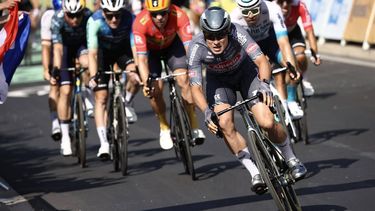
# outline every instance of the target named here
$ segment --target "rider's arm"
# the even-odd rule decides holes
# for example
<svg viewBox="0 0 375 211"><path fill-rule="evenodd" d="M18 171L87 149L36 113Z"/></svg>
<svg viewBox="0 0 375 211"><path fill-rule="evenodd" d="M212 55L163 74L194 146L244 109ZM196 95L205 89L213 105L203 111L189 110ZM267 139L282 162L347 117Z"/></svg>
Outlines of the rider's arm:
<svg viewBox="0 0 375 211"><path fill-rule="evenodd" d="M254 61L258 68L258 72L259 78L261 81L265 81L263 80L269 81L271 77L271 68L269 63L265 55L262 54L257 57L256 58Z"/></svg>
<svg viewBox="0 0 375 211"><path fill-rule="evenodd" d="M51 20L54 13L54 11L52 10L47 10L43 15L41 19L41 36L42 56L42 63L44 74L45 81L46 80L50 80L49 71L49 66L52 62L50 58L51 50L51 35Z"/></svg>
<svg viewBox="0 0 375 211"><path fill-rule="evenodd" d="M188 51L188 47L190 42L192 38L192 33L189 19L187 15L182 9L178 9L177 11L177 15L178 19L177 20L178 30L177 32L180 38L180 39L183 43L186 52Z"/></svg>
<svg viewBox="0 0 375 211"><path fill-rule="evenodd" d="M132 29L134 38L134 44L136 48L136 54L138 66L138 68L142 82L147 85L148 74L149 76L148 58L148 54L147 43L146 34L147 26L144 25L140 23L141 16L137 16L137 17L133 23Z"/></svg>
<svg viewBox="0 0 375 211"><path fill-rule="evenodd" d="M87 33L87 37L88 55L88 66L90 74L90 77L94 77L96 75L98 67L97 63L98 43L98 39L97 34L99 30L100 26L100 20L96 20L95 21L93 17L90 17L87 23L86 29Z"/></svg>
<svg viewBox="0 0 375 211"><path fill-rule="evenodd" d="M62 37L61 30L63 26L63 22L62 19L64 15L62 10L58 11L57 11L52 18L51 27L52 38L53 48L53 56L54 54L53 61L53 66L56 67L61 68L63 49L63 41Z"/></svg>
<svg viewBox="0 0 375 211"><path fill-rule="evenodd" d="M138 68L141 79L144 84L148 83L147 82L148 77L149 73L148 62L148 55L146 54L139 54L137 55L138 61Z"/></svg>

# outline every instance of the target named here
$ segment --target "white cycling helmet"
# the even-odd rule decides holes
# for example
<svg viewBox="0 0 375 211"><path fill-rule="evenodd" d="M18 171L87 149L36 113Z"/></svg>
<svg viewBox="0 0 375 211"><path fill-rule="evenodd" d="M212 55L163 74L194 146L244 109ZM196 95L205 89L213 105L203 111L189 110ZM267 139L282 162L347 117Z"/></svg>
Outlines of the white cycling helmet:
<svg viewBox="0 0 375 211"><path fill-rule="evenodd" d="M252 9L250 8L258 7L260 4L262 0L236 0L237 3L239 7L243 8L247 8Z"/></svg>
<svg viewBox="0 0 375 211"><path fill-rule="evenodd" d="M101 8L112 12L116 12L123 8L125 5L125 0L101 0Z"/></svg>
<svg viewBox="0 0 375 211"><path fill-rule="evenodd" d="M63 0L63 8L65 12L73 13L77 13L81 11L85 8L86 5L85 0Z"/></svg>

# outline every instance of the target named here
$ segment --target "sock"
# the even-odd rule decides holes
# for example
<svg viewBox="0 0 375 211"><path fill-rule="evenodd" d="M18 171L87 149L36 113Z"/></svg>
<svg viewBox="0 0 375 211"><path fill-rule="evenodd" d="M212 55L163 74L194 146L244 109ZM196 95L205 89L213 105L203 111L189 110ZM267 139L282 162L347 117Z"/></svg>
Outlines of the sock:
<svg viewBox="0 0 375 211"><path fill-rule="evenodd" d="M248 170L252 177L253 176L260 173L252 158L247 147L243 149L236 155L237 158L242 164Z"/></svg>
<svg viewBox="0 0 375 211"><path fill-rule="evenodd" d="M126 95L125 99L126 105L128 105L132 102L133 98L134 95L132 95L134 94L128 91L126 91Z"/></svg>
<svg viewBox="0 0 375 211"><path fill-rule="evenodd" d="M290 101L296 101L296 86L294 85L289 84L288 86L287 84L287 100Z"/></svg>
<svg viewBox="0 0 375 211"><path fill-rule="evenodd" d="M194 104L190 104L186 103L186 108L189 119L192 129L197 129L198 127L198 123L194 107Z"/></svg>
<svg viewBox="0 0 375 211"><path fill-rule="evenodd" d="M57 112L55 111L50 113L50 118L52 122L52 128L60 127L59 121L57 116Z"/></svg>
<svg viewBox="0 0 375 211"><path fill-rule="evenodd" d="M108 144L107 136L106 132L106 128L104 127L97 127L97 132L100 140L100 144L102 145L104 144Z"/></svg>
<svg viewBox="0 0 375 211"><path fill-rule="evenodd" d="M280 144L276 144L284 156L286 161L289 161L291 159L296 158L292 149L292 148L290 144L290 138L289 140L288 136L284 142Z"/></svg>
<svg viewBox="0 0 375 211"><path fill-rule="evenodd" d="M69 128L70 123L68 123L65 121L60 121L61 132L62 136L61 141L62 146L64 143L68 143L69 142L70 144Z"/></svg>
<svg viewBox="0 0 375 211"><path fill-rule="evenodd" d="M170 129L168 122L166 119L166 116L162 114L163 115L158 115L160 126L160 130L166 130Z"/></svg>

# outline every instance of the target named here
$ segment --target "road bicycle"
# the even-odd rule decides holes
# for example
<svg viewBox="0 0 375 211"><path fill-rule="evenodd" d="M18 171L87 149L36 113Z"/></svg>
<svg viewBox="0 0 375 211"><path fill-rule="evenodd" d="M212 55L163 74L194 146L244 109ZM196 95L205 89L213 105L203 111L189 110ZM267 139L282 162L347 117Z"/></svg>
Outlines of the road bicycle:
<svg viewBox="0 0 375 211"><path fill-rule="evenodd" d="M164 60L162 59L162 65L164 68L165 74L166 75L158 78L153 75L149 75L148 82L148 87L152 87L153 81L164 81L168 83L169 87L170 109L171 107L170 116L170 120L171 136L173 141L174 147L175 152L177 159L182 161L185 171L185 172L191 176L192 180L196 180L194 164L192 156L191 149L195 144L192 137L192 131L188 115L184 106L183 100L180 94L177 89L175 81L175 77L182 75L186 75L186 72L182 73L170 73L168 68L166 65Z"/></svg>
<svg viewBox="0 0 375 211"><path fill-rule="evenodd" d="M73 71L73 96L71 99L71 120L72 122L70 130L71 130L72 145L72 149L73 155L77 157L79 163L82 168L86 167L86 140L88 133L88 125L86 107L84 102L84 98L82 92L82 74L87 70L84 68L66 68L67 71Z"/></svg>
<svg viewBox="0 0 375 211"><path fill-rule="evenodd" d="M106 74L111 76L111 78L108 86L109 88L107 106L107 134L108 140L110 144L110 158L113 162L113 166L115 171L121 170L122 175L124 176L127 174L128 166L128 149L129 127L128 120L126 116L125 103L125 99L124 84L126 80L126 75L127 71L118 70L120 71L110 71L98 72L96 79L97 82L99 74Z"/></svg>
<svg viewBox="0 0 375 211"><path fill-rule="evenodd" d="M242 101L238 101L235 105L213 114L214 121L217 125L218 117L227 112L236 109L240 112L247 131L248 138L246 139L247 145L252 153L253 157L261 175L267 186L268 190L272 196L279 210L286 211L301 211L302 209L293 186L295 182L292 176L285 159L278 148L271 142L267 136L259 126L250 110L248 103L256 99L262 99L262 93L258 93L254 96Z"/></svg>

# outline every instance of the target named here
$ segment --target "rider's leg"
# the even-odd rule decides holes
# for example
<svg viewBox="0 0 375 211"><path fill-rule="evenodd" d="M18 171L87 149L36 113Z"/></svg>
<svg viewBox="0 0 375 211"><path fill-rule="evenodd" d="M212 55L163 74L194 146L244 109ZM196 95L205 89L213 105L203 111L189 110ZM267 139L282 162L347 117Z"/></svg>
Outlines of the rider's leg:
<svg viewBox="0 0 375 211"><path fill-rule="evenodd" d="M199 126L196 114L195 107L192 97L191 93L191 89L189 83L189 79L188 75L181 75L176 77L177 83L181 89L181 94L184 100L185 108L186 108L190 123L193 130L193 138L198 145L203 143L205 138L206 138L203 132L199 127ZM174 73L182 73L187 72L187 69L181 68L174 70Z"/></svg>
<svg viewBox="0 0 375 211"><path fill-rule="evenodd" d="M58 104L58 113L59 117L62 136L61 141L61 153L65 156L71 155L72 154L71 147L71 140L69 135L69 131L71 119L71 110L70 106L71 98L72 88L71 84L67 84L65 85L61 85L60 88L60 94Z"/></svg>
<svg viewBox="0 0 375 211"><path fill-rule="evenodd" d="M138 74L137 75L136 64L132 63L126 66L126 70L131 72L127 72L126 87L125 85L126 93L125 101L126 107L126 113L129 123L133 123L137 121L137 116L134 109L132 105L132 102L135 96L139 90L141 81Z"/></svg>
<svg viewBox="0 0 375 211"><path fill-rule="evenodd" d="M93 90L95 91L95 120L97 131L99 137L100 143L100 147L97 156L103 158L107 157L109 154L109 145L107 137L106 116L106 106L108 93L107 89L101 89L97 90Z"/></svg>
<svg viewBox="0 0 375 211"><path fill-rule="evenodd" d="M61 139L61 131L58 116L57 111L57 107L59 95L59 86L57 85L50 85L50 88L48 101L50 112L50 116L52 124L52 136L55 141L57 141Z"/></svg>
<svg viewBox="0 0 375 211"><path fill-rule="evenodd" d="M89 82L90 78L88 68L88 57L86 53L83 54L79 56L77 68L82 68L86 69L86 71L82 73L82 82L84 86L84 88L82 88L82 93L84 98L84 102L86 106L87 114L89 117L93 117L94 115L94 104L95 102L94 95L93 91L89 88Z"/></svg>

